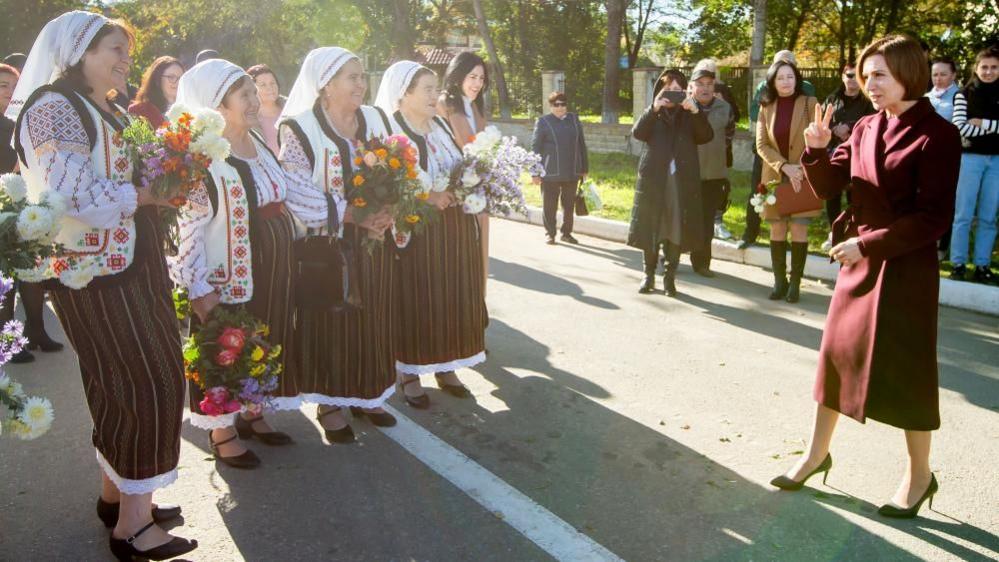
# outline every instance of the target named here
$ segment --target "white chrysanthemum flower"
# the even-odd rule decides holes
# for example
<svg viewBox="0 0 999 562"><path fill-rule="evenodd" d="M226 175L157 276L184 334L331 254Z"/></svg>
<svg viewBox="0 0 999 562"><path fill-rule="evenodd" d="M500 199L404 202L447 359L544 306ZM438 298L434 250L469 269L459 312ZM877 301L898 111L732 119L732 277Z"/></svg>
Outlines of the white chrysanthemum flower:
<svg viewBox="0 0 999 562"><path fill-rule="evenodd" d="M30 269L16 269L14 272L17 279L24 282L31 283L35 283L43 281L50 278L46 273L46 269L45 265Z"/></svg>
<svg viewBox="0 0 999 562"><path fill-rule="evenodd" d="M9 393L11 385L12 385L12 381L9 376L0 371L0 392L4 392Z"/></svg>
<svg viewBox="0 0 999 562"><path fill-rule="evenodd" d="M223 161L230 155L230 143L226 139L215 133L205 132L199 136L197 140L193 141L190 146L190 151L203 154L215 161Z"/></svg>
<svg viewBox="0 0 999 562"><path fill-rule="evenodd" d="M23 386L19 382L15 381L11 381L8 387L8 394L13 397L20 399L26 398L23 390Z"/></svg>
<svg viewBox="0 0 999 562"><path fill-rule="evenodd" d="M53 215L53 218L57 218L64 214L68 207L65 197L56 191L50 190L46 190L41 195L39 199L39 204L47 207Z"/></svg>
<svg viewBox="0 0 999 562"><path fill-rule="evenodd" d="M171 122L176 121L182 114L191 112L189 108L183 104L175 103L169 109L166 114L166 118Z"/></svg>
<svg viewBox="0 0 999 562"><path fill-rule="evenodd" d="M0 185L14 203L24 200L27 195L27 186L24 180L20 175L10 173L0 176Z"/></svg>
<svg viewBox="0 0 999 562"><path fill-rule="evenodd" d="M463 209L466 214L477 214L481 212L485 209L487 202L485 196L479 193L471 193L464 198L463 205Z"/></svg>
<svg viewBox="0 0 999 562"><path fill-rule="evenodd" d="M33 439L42 435L49 430L54 418L54 414L52 406L49 400L45 398L35 397L31 397L24 401L22 411L18 417L19 421L25 425L27 429L27 435L23 438L28 439Z"/></svg>
<svg viewBox="0 0 999 562"><path fill-rule="evenodd" d="M771 194L772 195L767 196L766 200L766 204L771 205L772 205L776 204L777 198L776 200L776 196Z"/></svg>
<svg viewBox="0 0 999 562"><path fill-rule="evenodd" d="M462 184L466 187L472 188L480 183L481 179L478 175L473 167L469 167L464 170L461 178Z"/></svg>
<svg viewBox="0 0 999 562"><path fill-rule="evenodd" d="M47 234L52 228L53 216L46 208L33 205L23 209L18 218L17 225L18 234L24 240L35 240Z"/></svg>
<svg viewBox="0 0 999 562"><path fill-rule="evenodd" d="M197 110L193 114L194 120L192 124L192 129L197 132L209 133L217 135L221 135L225 125L224 119L218 111L207 108Z"/></svg>
<svg viewBox="0 0 999 562"><path fill-rule="evenodd" d="M447 190L450 184L450 178L446 176L441 175L433 179L432 185L425 184L425 191L439 192L443 192ZM422 171L419 173L423 173Z"/></svg>
<svg viewBox="0 0 999 562"><path fill-rule="evenodd" d="M93 279L96 272L96 268L93 262L90 261L79 264L78 267L66 269L59 274L60 283L72 289L78 290L87 286Z"/></svg>

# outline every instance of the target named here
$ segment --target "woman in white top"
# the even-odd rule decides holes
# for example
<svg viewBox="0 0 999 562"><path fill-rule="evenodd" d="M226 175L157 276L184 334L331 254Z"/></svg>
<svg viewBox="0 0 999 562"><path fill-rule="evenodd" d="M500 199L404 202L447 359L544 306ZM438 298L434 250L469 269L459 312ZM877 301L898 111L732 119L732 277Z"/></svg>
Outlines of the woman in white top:
<svg viewBox="0 0 999 562"><path fill-rule="evenodd" d="M192 331L208 318L214 307L244 305L247 310L270 327L269 342L282 345L283 370L275 397L296 398L296 362L290 357L293 349L293 292L291 246L295 232L290 208L306 226L325 224L327 201L312 188L287 175L261 138L250 131L258 125L259 100L253 80L239 66L221 59L211 59L194 66L181 78L175 111L182 107L192 110L205 108L218 110L226 122L222 136L231 143L231 157L211 164L209 181L191 193L178 218L179 254L170 260L173 281L187 290L194 313ZM191 424L210 431L211 450L218 461L240 468L253 468L259 464L259 458L234 439L255 437L269 446L292 444L290 436L273 430L261 416L248 413L208 416L200 412L201 390L191 385Z"/></svg>
<svg viewBox="0 0 999 562"><path fill-rule="evenodd" d="M430 70L412 61L401 61L389 67L382 80L375 104L391 115L392 132L404 134L412 140L418 151L423 180L431 191L430 202L442 210L440 218L411 240L402 254L399 267L400 334L397 349L397 368L407 403L418 408L428 408L429 400L419 384L419 376L434 374L441 389L454 396L465 398L472 396L455 375L455 370L473 366L485 360L484 334L487 321L480 230L476 215L465 214L447 188L450 174L461 158L461 152L446 122L436 115L437 76Z"/></svg>

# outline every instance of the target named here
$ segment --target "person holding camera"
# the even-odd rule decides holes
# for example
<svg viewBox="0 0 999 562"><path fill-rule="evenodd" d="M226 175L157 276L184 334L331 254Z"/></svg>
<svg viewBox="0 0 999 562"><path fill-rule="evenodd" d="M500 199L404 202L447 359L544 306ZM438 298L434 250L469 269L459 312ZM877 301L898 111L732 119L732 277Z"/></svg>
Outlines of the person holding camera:
<svg viewBox="0 0 999 562"><path fill-rule="evenodd" d="M675 277L680 255L684 250L701 249L711 234L702 223L701 183L697 146L712 141L713 131L706 115L700 111L694 99L686 96L687 78L678 69L670 69L663 72L655 84L653 102L634 125L631 135L645 144L639 161L638 176L627 245L643 250L645 278L639 289L640 293L646 294L655 291L654 279L660 246L664 249L665 258L664 287L669 296L676 296Z"/></svg>

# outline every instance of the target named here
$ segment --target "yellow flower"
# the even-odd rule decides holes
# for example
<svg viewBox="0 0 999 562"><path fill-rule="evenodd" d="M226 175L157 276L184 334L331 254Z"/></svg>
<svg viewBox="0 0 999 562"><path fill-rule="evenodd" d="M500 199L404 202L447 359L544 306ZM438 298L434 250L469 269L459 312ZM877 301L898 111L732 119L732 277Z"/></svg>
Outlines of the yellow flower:
<svg viewBox="0 0 999 562"><path fill-rule="evenodd" d="M389 166L393 169L397 169L401 167L401 162L396 158L390 158L388 162Z"/></svg>
<svg viewBox="0 0 999 562"><path fill-rule="evenodd" d="M268 359L273 360L277 358L281 354L282 350L282 345L275 345L268 356Z"/></svg>
<svg viewBox="0 0 999 562"><path fill-rule="evenodd" d="M384 149L379 149L375 150L375 152L376 156L380 159L384 159L386 158L388 154L386 150Z"/></svg>
<svg viewBox="0 0 999 562"><path fill-rule="evenodd" d="M356 197L352 202L354 207L361 208L365 207L367 204L366 200L360 197Z"/></svg>
<svg viewBox="0 0 999 562"><path fill-rule="evenodd" d="M430 195L429 192L422 191L418 193L417 193L415 197L419 200L424 201L428 200Z"/></svg>
<svg viewBox="0 0 999 562"><path fill-rule="evenodd" d="M364 177L359 174L354 176L353 181L354 186L361 186L365 181Z"/></svg>
<svg viewBox="0 0 999 562"><path fill-rule="evenodd" d="M408 223L413 224L420 222L421 218L417 215L411 215L406 215L405 219Z"/></svg>
<svg viewBox="0 0 999 562"><path fill-rule="evenodd" d="M251 359L256 362L260 362L264 358L265 354L264 350L260 346L256 346L251 353Z"/></svg>
<svg viewBox="0 0 999 562"><path fill-rule="evenodd" d="M263 363L259 363L250 369L250 373L252 376L257 377L261 376L266 370L267 366Z"/></svg>

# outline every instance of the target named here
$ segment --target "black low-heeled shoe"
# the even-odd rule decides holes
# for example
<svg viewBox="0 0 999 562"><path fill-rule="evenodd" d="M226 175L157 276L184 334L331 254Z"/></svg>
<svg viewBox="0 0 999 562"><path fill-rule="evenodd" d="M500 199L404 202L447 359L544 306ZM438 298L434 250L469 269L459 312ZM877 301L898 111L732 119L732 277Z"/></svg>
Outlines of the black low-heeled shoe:
<svg viewBox="0 0 999 562"><path fill-rule="evenodd" d="M56 352L60 351L64 348L64 344L55 341L47 337L37 340L30 338L25 348L30 351L39 350L43 352Z"/></svg>
<svg viewBox="0 0 999 562"><path fill-rule="evenodd" d="M470 398L474 395L468 390L468 388L461 384L456 385L452 384L448 384L443 381L440 375L435 374L435 379L440 390L458 398Z"/></svg>
<svg viewBox="0 0 999 562"><path fill-rule="evenodd" d="M218 446L228 443L238 438L236 434L220 442L213 442L211 435L211 430L208 432L211 451L215 460L224 464L241 469L252 469L258 467L261 462L258 456L252 450L247 450L243 453L239 455L231 457L222 456L218 450Z"/></svg>
<svg viewBox="0 0 999 562"><path fill-rule="evenodd" d="M362 408L353 406L349 409L355 418L367 417L373 425L380 427L394 427L397 423L396 418L387 412L375 413L377 412L365 412Z"/></svg>
<svg viewBox="0 0 999 562"><path fill-rule="evenodd" d="M179 537L172 537L171 541L148 550L142 551L135 548L134 543L139 536L156 524L155 520L150 522L136 533L126 539L115 539L112 533L109 539L109 546L112 553L118 561L149 560L159 561L174 558L195 550L198 546L197 540L190 540Z"/></svg>
<svg viewBox="0 0 999 562"><path fill-rule="evenodd" d="M97 515L107 528L113 528L117 523L120 510L120 503L113 503L104 501L101 497L98 497L97 506ZM171 520L180 516L182 511L181 507L177 505L165 504L160 504L152 507L152 512L153 522L160 523Z"/></svg>
<svg viewBox="0 0 999 562"><path fill-rule="evenodd" d="M248 439L255 438L267 445L276 446L280 446L294 444L293 439L287 434L279 431L261 432L256 431L253 427L253 423L262 419L262 415L249 420L244 419L241 415L237 415L234 426L240 439Z"/></svg>
<svg viewBox="0 0 999 562"><path fill-rule="evenodd" d="M923 503L928 500L928 508L932 509L933 498L939 487L935 475L931 475L931 480L927 489L917 502L912 506L908 508L901 508L891 504L885 504L879 508L878 513L885 517L901 519L910 519L916 517Z"/></svg>
<svg viewBox="0 0 999 562"><path fill-rule="evenodd" d="M356 437L349 423L341 428L333 430L323 428L326 438L333 443L348 444L356 442ZM321 422L322 418L330 414L342 411L341 407L335 407L323 412L317 411L317 420Z"/></svg>
<svg viewBox="0 0 999 562"><path fill-rule="evenodd" d="M784 475L779 476L773 479L769 484L786 491L796 491L802 489L807 481L814 475L819 473L823 473L823 484L825 484L828 476L829 471L832 467L832 461L831 454L827 453L827 455L820 465L813 470L800 481L796 481Z"/></svg>
<svg viewBox="0 0 999 562"><path fill-rule="evenodd" d="M10 364L23 364L30 363L35 361L35 356L24 348L21 351L11 357L9 361Z"/></svg>
<svg viewBox="0 0 999 562"><path fill-rule="evenodd" d="M418 396L411 396L405 393L405 386L419 381L418 377L403 381L398 384L397 382L399 391L401 392L407 404L417 409L428 409L430 405L430 401L429 396L425 393Z"/></svg>

